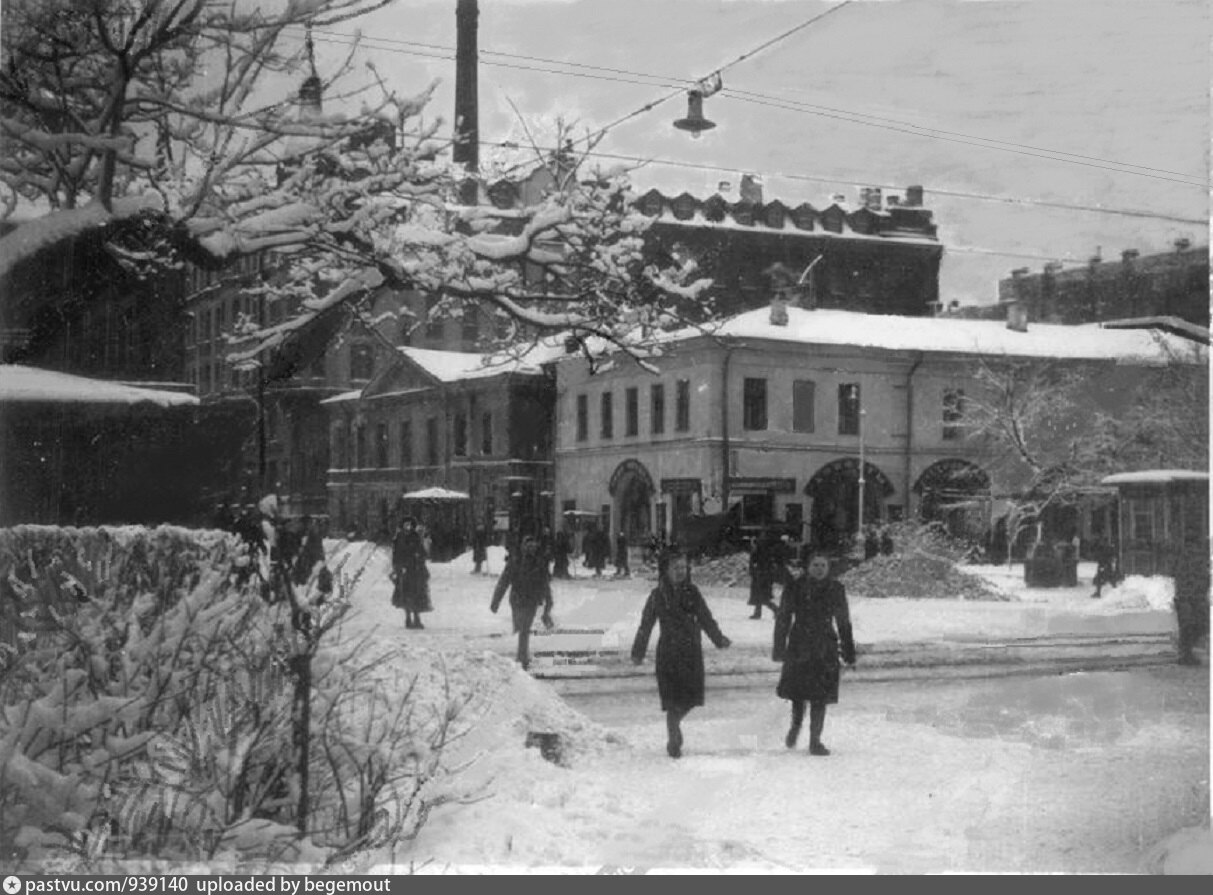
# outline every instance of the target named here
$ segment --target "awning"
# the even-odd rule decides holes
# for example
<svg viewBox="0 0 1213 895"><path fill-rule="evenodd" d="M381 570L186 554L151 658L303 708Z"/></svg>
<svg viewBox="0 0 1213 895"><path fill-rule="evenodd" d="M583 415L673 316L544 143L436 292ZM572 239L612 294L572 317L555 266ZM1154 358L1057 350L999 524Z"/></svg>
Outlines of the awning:
<svg viewBox="0 0 1213 895"><path fill-rule="evenodd" d="M409 501L451 501L470 500L470 496L466 493L438 487L434 487L414 492L406 493L402 496L402 500Z"/></svg>

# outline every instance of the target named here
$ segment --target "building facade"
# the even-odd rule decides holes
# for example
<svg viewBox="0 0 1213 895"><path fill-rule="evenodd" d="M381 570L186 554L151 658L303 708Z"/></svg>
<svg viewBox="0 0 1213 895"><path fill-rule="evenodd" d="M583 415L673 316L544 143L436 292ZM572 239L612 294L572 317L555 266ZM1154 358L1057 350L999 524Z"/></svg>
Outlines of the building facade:
<svg viewBox="0 0 1213 895"><path fill-rule="evenodd" d="M857 203L838 193L817 207L807 202L791 207L778 200L764 201L762 189L752 178L742 177L739 201L730 202L718 193L704 200L685 193L672 197L653 189L636 199L635 208L653 221L645 232L646 253L659 262L694 260L701 272L715 281L708 293L716 318L763 306L774 289L789 289L799 294L802 305L914 317L934 314L938 307L938 274L943 251L931 211L923 206L923 187L909 186L904 196L884 195L878 188L862 189Z"/></svg>
<svg viewBox="0 0 1213 895"><path fill-rule="evenodd" d="M982 359L1035 358L1099 365L1104 395L1126 394L1137 364L1163 363L1168 356L1149 332L1035 325L1020 333L999 322L869 315L774 306L730 317L710 335L688 333L669 342L649 363L656 373L622 357L592 374L584 361L570 357L557 363L556 504L559 510L591 510L635 541L657 532L679 539L692 516L733 511L744 531L778 524L799 532L805 542L838 550L864 525L920 516L944 520L954 533L976 537L989 530L1000 509L1000 498L1018 487L1017 471L989 463L987 446L967 436L965 408L980 393L973 369Z"/></svg>
<svg viewBox="0 0 1213 895"><path fill-rule="evenodd" d="M403 347L392 361L364 387L323 401L328 417L330 467L327 473L328 514L339 530L356 530L368 535L383 535L401 511L400 500L405 494L436 487L466 495L466 499L436 507L409 508L442 535L465 537L476 524L500 531L551 517L550 499L554 482L551 417L554 400L554 375L547 362L559 349L541 346L516 358Z"/></svg>
<svg viewBox="0 0 1213 895"><path fill-rule="evenodd" d="M1058 264L1046 265L1041 273L1031 273L1028 268L1018 268L999 283L999 303L1020 302L1030 321L1073 324L1108 320L1154 316L1172 316L1207 329L1210 321L1209 264L1209 245L1193 245L1186 238L1175 241L1173 251L1143 255L1135 250L1124 250L1119 261L1105 261L1098 255L1092 257L1086 266L1064 269Z"/></svg>

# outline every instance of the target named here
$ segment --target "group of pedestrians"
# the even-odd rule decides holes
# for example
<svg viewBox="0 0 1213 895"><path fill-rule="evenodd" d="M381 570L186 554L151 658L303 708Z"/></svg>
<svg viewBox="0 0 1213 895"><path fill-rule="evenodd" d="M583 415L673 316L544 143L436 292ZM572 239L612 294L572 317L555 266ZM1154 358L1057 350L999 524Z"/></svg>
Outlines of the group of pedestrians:
<svg viewBox="0 0 1213 895"><path fill-rule="evenodd" d="M818 757L830 754L822 739L827 706L838 702L841 663L854 666L856 655L844 585L830 576L830 557L816 553L810 557L807 573L801 559L791 554L784 559L784 581L773 634L772 659L783 664L775 694L791 703L791 723L784 743L789 750L797 745L807 707L810 721L809 753ZM701 640L704 633L717 648L727 649L732 643L721 631L698 588L690 580L689 557L684 553L674 549L667 553L663 578L647 598L631 651L632 662L642 664L655 625L659 627L655 661L655 670L661 707L667 718L667 753L673 758L681 757L683 744L681 723L692 708L704 705L705 671Z"/></svg>

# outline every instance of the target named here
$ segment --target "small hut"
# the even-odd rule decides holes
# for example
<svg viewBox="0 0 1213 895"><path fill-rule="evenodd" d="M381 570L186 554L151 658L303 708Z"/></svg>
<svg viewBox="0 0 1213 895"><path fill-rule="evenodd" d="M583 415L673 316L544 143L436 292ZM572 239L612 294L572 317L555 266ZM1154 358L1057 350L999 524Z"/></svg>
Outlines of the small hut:
<svg viewBox="0 0 1213 895"><path fill-rule="evenodd" d="M1101 483L1118 488L1119 502L1120 562L1123 573L1147 576L1170 574L1170 554L1187 544L1198 550L1209 535L1209 472L1165 469L1120 473L1105 477Z"/></svg>

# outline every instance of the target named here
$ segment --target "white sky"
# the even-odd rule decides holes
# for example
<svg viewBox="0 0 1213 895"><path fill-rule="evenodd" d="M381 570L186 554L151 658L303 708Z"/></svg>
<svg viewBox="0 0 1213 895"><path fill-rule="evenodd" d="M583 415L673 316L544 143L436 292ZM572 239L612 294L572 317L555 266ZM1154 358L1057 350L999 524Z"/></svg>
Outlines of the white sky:
<svg viewBox="0 0 1213 895"><path fill-rule="evenodd" d="M687 110L681 95L612 129L598 147L601 152L721 167L721 172L652 164L633 177L639 187L710 194L721 180L736 182L741 171L763 173L766 198L818 201L839 190L854 200L858 186L924 185L947 249L941 279L943 300L993 301L997 280L1018 265L1039 269L1046 259L960 252L961 247L1084 261L1101 246L1104 259L1118 260L1120 250L1165 251L1181 235L1201 244L1208 240L1208 188L1158 178L1207 181L1209 136L1209 10L1201 0L1031 0L1020 2L859 0L724 71L725 91L705 101L705 114L719 125L697 141L670 125ZM513 0L481 0L479 22L481 139L522 139L511 100L543 140L558 116L595 130L698 79L836 4L764 0ZM441 77L431 114L452 119L456 0L400 0L360 24L369 41L358 53L404 94ZM955 132L954 140L985 138L1172 172L1155 177L1098 167L1103 161L1073 164L904 132L905 123ZM1199 224L1019 206L933 195L935 189L1153 212L1196 220ZM835 110L826 116L756 104L729 94L734 90ZM320 67L332 69L350 48L331 34L316 34ZM570 68L537 58L660 76L666 80L580 69L594 78L570 76ZM881 128L840 120L839 116L875 116ZM359 67L346 83L368 81L370 73ZM493 55L493 51L536 57L529 60Z"/></svg>

